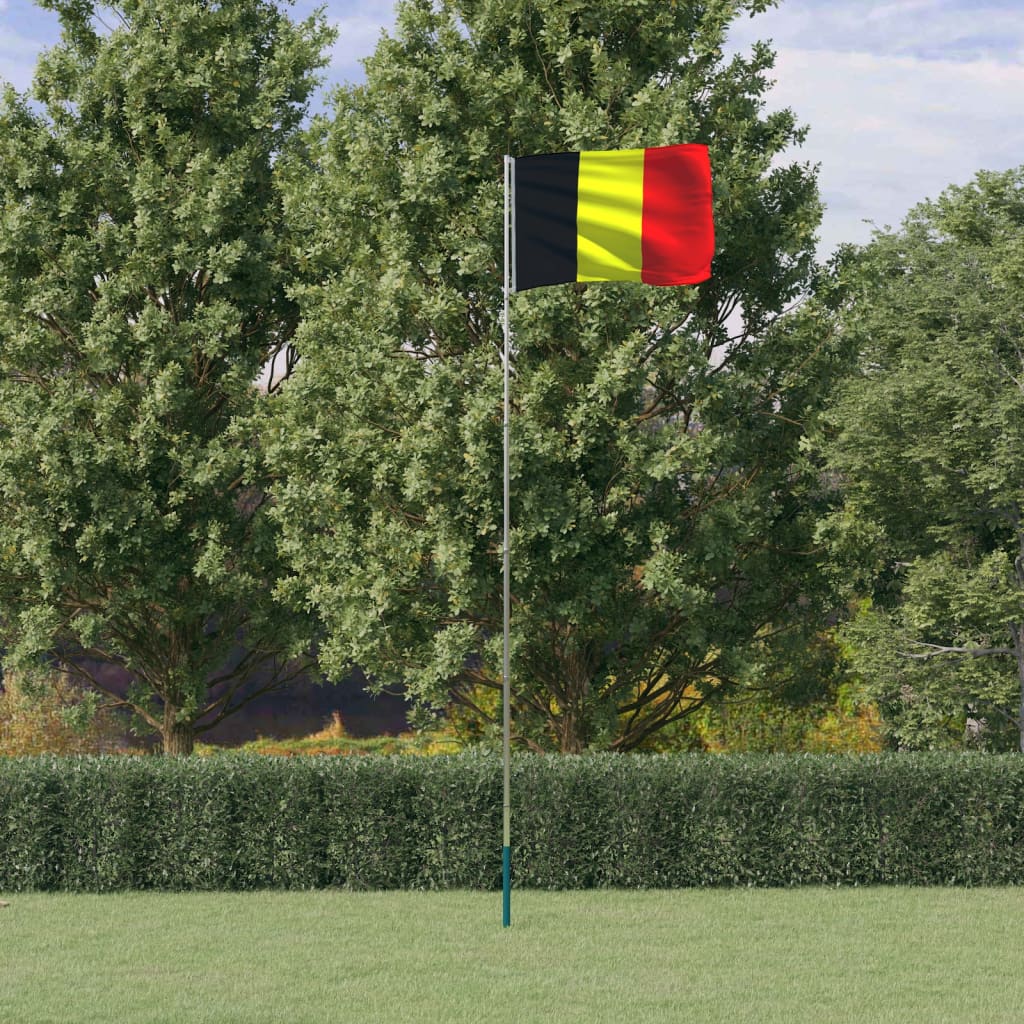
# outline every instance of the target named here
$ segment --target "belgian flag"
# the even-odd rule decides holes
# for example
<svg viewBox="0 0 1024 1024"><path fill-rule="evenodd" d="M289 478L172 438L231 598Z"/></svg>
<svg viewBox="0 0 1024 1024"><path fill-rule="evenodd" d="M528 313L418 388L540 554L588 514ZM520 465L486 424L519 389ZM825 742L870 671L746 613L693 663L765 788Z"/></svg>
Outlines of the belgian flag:
<svg viewBox="0 0 1024 1024"><path fill-rule="evenodd" d="M539 155L516 158L512 163L513 228L512 291L575 281L635 281L655 285L691 285L710 278L714 243L710 161L706 145L684 144L653 148Z"/></svg>

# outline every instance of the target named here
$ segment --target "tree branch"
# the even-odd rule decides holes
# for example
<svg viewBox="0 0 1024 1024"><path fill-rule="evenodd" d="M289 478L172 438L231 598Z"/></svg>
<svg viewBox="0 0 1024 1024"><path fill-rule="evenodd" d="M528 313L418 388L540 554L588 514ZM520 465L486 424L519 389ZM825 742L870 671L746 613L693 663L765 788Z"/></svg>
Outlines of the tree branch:
<svg viewBox="0 0 1024 1024"><path fill-rule="evenodd" d="M937 645L920 641L910 641L917 646L929 649L922 653L899 652L900 656L906 658L920 660L949 655L951 656L976 658L997 655L1015 655L1014 649L1009 647L993 647L989 648Z"/></svg>

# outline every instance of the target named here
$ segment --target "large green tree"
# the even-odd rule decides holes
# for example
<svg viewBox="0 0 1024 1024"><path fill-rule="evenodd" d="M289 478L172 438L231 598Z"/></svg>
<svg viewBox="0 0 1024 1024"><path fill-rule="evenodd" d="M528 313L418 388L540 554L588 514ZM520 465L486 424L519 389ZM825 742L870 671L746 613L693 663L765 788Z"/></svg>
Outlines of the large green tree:
<svg viewBox="0 0 1024 1024"><path fill-rule="evenodd" d="M822 591L809 541L819 486L798 448L832 365L829 344L776 320L809 287L819 205L813 168L779 158L804 136L790 111L765 114L762 101L774 57L766 45L726 60L721 49L731 20L767 7L762 0L669 3L657 0L410 0L399 5L396 27L366 63L366 84L337 92L332 118L318 126L315 175L303 161L291 165L290 217L302 227L296 256L320 283L300 291L299 369L280 397L272 454L286 480L274 492L295 579L285 587L296 603L316 607L328 628L320 655L331 672L358 662L383 686L401 682L422 709L454 705L480 722L496 719L501 675L501 455L502 155L699 142L710 146L717 235L713 279L697 287L659 288L619 284L560 286L514 295L512 474L513 713L518 742L549 749L635 748L663 726L781 662L793 671L820 616Z"/></svg>
<svg viewBox="0 0 1024 1024"><path fill-rule="evenodd" d="M0 639L10 663L56 662L130 707L161 735L166 752L188 753L198 726L209 728L258 692L290 678L308 636L308 624L275 605L271 590L283 570L276 555L275 528L266 513L266 471L253 422L262 397L255 383L266 363L284 351L298 318L286 290L295 270L287 256L287 232L274 164L295 140L329 35L320 19L298 24L269 0L128 0L102 8L88 0L46 0L62 21L61 43L41 56L30 96L5 89L0 107ZM100 662L120 666L132 680L126 699L88 667Z"/></svg>
<svg viewBox="0 0 1024 1024"><path fill-rule="evenodd" d="M979 173L974 181L913 209L900 230L878 233L848 267L848 302L838 315L837 326L857 352L861 369L840 388L829 416L835 432L827 451L834 471L842 477L846 504L827 526L853 588L870 597L848 629L856 659L882 705L895 740L903 746L928 746L960 739L966 730L991 745L1024 745L1024 249L1024 168L1002 173Z"/></svg>

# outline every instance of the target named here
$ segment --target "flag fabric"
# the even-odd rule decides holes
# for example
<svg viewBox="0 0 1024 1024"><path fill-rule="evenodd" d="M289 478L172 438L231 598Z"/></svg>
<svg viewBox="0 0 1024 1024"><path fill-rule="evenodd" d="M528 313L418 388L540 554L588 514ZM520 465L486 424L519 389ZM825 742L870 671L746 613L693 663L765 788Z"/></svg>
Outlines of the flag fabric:
<svg viewBox="0 0 1024 1024"><path fill-rule="evenodd" d="M714 243L710 162L707 146L697 143L642 149L549 154L516 158L513 162L513 291L575 281L635 281L665 286L695 284L710 277Z"/></svg>

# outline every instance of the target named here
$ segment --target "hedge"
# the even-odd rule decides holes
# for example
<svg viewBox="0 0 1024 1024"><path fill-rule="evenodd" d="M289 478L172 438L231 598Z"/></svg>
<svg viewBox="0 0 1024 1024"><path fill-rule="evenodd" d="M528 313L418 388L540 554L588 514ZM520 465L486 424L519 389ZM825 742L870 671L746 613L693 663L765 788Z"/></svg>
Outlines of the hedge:
<svg viewBox="0 0 1024 1024"><path fill-rule="evenodd" d="M839 885L843 884L1000 885L1024 882L1024 757L983 755L830 755L632 756L601 754L576 757L517 755L512 772L514 885L537 888ZM53 757L0 759L0 891L223 890L266 888L495 888L500 885L501 765L491 754L423 758L393 756L284 758L226 755L207 758Z"/></svg>

